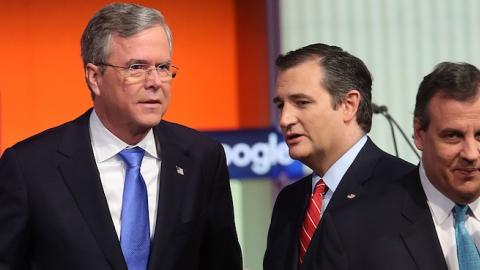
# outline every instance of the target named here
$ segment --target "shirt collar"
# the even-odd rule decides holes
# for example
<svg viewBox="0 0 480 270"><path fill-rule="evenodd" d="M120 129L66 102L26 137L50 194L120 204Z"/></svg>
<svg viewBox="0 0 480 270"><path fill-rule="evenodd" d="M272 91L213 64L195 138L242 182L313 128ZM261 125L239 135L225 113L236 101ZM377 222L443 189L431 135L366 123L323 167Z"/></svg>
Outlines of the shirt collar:
<svg viewBox="0 0 480 270"><path fill-rule="evenodd" d="M317 183L322 178L329 190L334 192L339 184L344 175L355 159L360 151L367 142L367 135L365 135L361 138L345 153L329 168L323 177L314 172L312 180L312 191Z"/></svg>
<svg viewBox="0 0 480 270"><path fill-rule="evenodd" d="M137 146L145 150L146 154L154 158L158 159L158 154L156 148L154 135L152 129L150 129L146 136L136 145L129 145L121 140L109 131L103 124L96 113L95 109L93 109L90 116L90 130L92 145L97 162L102 162L107 160L113 157L119 153L123 149Z"/></svg>
<svg viewBox="0 0 480 270"><path fill-rule="evenodd" d="M469 206L472 212L473 216L475 219L480 221L480 199L477 198L474 202L470 203Z"/></svg>
<svg viewBox="0 0 480 270"><path fill-rule="evenodd" d="M433 217L437 224L442 224L449 216L452 212L453 207L455 206L455 202L454 202L434 187L426 175L425 168L424 170L423 162L420 162L419 170L419 174L422 186L426 195L428 203L432 213ZM473 202L469 204L472 213L474 218L478 220L480 217L480 200L478 199Z"/></svg>

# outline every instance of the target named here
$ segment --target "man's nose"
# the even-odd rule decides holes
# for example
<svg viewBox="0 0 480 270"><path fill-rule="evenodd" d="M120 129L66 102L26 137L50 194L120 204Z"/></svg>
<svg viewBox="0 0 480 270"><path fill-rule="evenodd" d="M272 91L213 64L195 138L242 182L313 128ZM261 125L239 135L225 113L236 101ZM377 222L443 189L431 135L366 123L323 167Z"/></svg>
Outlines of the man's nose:
<svg viewBox="0 0 480 270"><path fill-rule="evenodd" d="M464 141L462 150L461 155L462 158L469 161L474 161L480 158L480 142L474 137L470 138L468 138Z"/></svg>
<svg viewBox="0 0 480 270"><path fill-rule="evenodd" d="M295 111L289 105L285 104L284 105L280 112L280 117L279 121L280 127L284 130L295 124L297 120L297 118L295 114Z"/></svg>
<svg viewBox="0 0 480 270"><path fill-rule="evenodd" d="M147 88L151 88L158 89L160 86L164 81L160 75L157 71L156 68L153 67L146 71L145 78L146 89Z"/></svg>

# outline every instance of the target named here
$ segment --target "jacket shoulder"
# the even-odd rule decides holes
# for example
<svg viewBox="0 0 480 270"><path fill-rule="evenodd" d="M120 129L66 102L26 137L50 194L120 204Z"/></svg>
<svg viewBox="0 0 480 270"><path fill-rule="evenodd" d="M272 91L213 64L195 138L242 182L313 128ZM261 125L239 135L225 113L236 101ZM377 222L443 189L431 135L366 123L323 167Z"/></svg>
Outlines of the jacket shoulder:
<svg viewBox="0 0 480 270"><path fill-rule="evenodd" d="M17 153L21 153L28 152L30 156L32 153L39 152L44 152L50 150L57 149L59 144L60 144L65 133L69 128L75 125L75 119L55 127L50 128L43 131L16 143L12 146L10 148L15 150Z"/></svg>
<svg viewBox="0 0 480 270"><path fill-rule="evenodd" d="M218 142L204 133L192 128L176 123L162 120L158 127L162 133L171 138L174 138L179 141L183 143L189 142L193 143L202 144L220 144Z"/></svg>
<svg viewBox="0 0 480 270"><path fill-rule="evenodd" d="M412 164L398 157L394 156L379 149L380 152L381 150L381 157L377 165L378 168L384 168L386 173L391 174L396 174L399 176L401 176L415 168L415 165Z"/></svg>
<svg viewBox="0 0 480 270"><path fill-rule="evenodd" d="M304 197L307 193L311 192L311 184L312 174L310 174L282 188L277 197L276 204L280 204L284 203L291 204L296 200L299 200Z"/></svg>

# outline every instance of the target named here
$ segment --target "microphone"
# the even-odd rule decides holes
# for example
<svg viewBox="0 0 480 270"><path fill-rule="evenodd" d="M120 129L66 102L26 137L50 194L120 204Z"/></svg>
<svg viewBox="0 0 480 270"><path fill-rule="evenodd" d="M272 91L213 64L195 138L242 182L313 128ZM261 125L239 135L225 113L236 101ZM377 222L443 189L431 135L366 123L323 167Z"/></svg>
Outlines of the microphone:
<svg viewBox="0 0 480 270"><path fill-rule="evenodd" d="M386 118L391 130L392 138L396 156L398 157L398 150L396 138L395 133L394 126L399 130L402 136L416 156L420 159L419 155L400 126L393 118L388 112L388 108L384 105L376 105L376 104L372 102L371 104L373 113L382 115Z"/></svg>
<svg viewBox="0 0 480 270"><path fill-rule="evenodd" d="M379 105L381 106L374 104L376 103L372 103L372 107L373 113L378 114L382 114L387 112L388 110L386 106L382 105Z"/></svg>

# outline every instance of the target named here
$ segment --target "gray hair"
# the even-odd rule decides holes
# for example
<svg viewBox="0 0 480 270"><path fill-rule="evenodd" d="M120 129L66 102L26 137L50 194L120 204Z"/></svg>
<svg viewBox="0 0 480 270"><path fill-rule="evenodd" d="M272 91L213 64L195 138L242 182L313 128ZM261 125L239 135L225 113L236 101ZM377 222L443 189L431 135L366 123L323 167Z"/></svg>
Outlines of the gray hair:
<svg viewBox="0 0 480 270"><path fill-rule="evenodd" d="M170 30L164 19L163 15L156 9L144 7L136 4L114 3L106 6L97 12L88 23L81 37L81 54L84 67L89 63L98 64L104 62L110 53L110 41L112 34L118 34L122 37L128 37L147 29L156 26L161 26L165 30L170 50L172 50L172 35Z"/></svg>

